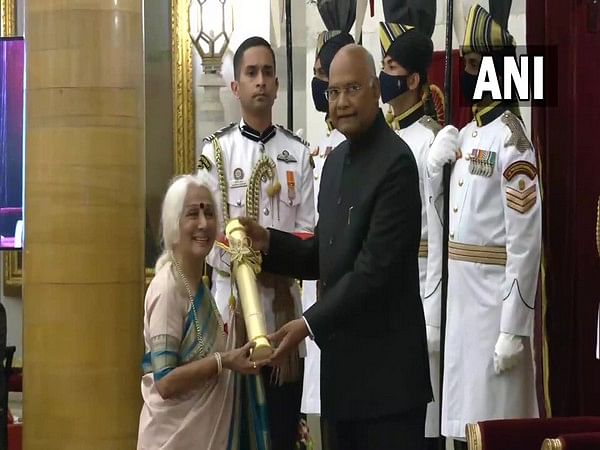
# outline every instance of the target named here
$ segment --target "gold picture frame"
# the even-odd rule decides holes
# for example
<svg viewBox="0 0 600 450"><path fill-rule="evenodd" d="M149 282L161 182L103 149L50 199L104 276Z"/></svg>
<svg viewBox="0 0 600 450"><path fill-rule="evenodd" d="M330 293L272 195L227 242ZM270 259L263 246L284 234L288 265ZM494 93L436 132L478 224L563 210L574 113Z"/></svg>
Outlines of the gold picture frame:
<svg viewBox="0 0 600 450"><path fill-rule="evenodd" d="M195 167L195 118L192 58L192 43L189 34L189 14L190 0L172 0L171 10L172 14L172 68L173 84L174 158L176 174L191 173Z"/></svg>
<svg viewBox="0 0 600 450"><path fill-rule="evenodd" d="M0 36L4 37L8 37L16 35L16 0L0 0Z"/></svg>
<svg viewBox="0 0 600 450"><path fill-rule="evenodd" d="M22 256L20 251L5 251L3 254L3 282L4 296L17 297L21 296L22 274ZM15 36L17 32L16 0L0 0L0 36L5 37Z"/></svg>
<svg viewBox="0 0 600 450"><path fill-rule="evenodd" d="M174 175L193 172L195 165L195 126L192 51L192 45L189 33L189 14L190 0L171 0L171 45L172 59L171 68L172 72L173 152L173 165ZM20 296L22 283L22 257L19 251L4 252L3 259L3 268L4 296ZM12 36L16 34L17 23L16 10L16 0L0 0L1 14L1 36ZM146 286L154 275L154 269L150 267L145 267Z"/></svg>

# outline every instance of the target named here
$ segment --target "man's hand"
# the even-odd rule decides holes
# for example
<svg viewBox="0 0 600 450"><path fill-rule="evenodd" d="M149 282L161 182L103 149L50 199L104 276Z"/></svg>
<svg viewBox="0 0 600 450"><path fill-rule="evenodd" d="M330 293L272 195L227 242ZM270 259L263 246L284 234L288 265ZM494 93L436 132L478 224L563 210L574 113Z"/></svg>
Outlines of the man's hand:
<svg viewBox="0 0 600 450"><path fill-rule="evenodd" d="M433 143L430 148L427 160L427 170L430 176L434 176L440 173L443 167L447 163L453 163L459 157L458 138L459 132L453 125L448 125L439 131Z"/></svg>
<svg viewBox="0 0 600 450"><path fill-rule="evenodd" d="M257 251L267 253L269 248L269 234L268 230L259 225L256 221L250 218L246 217L240 217L238 220L242 226L244 226L246 234L250 239L252 244L252 248Z"/></svg>
<svg viewBox="0 0 600 450"><path fill-rule="evenodd" d="M501 332L495 345L493 359L495 373L499 375L500 373L513 367L518 363L521 354L524 350L524 346L522 342L523 337Z"/></svg>
<svg viewBox="0 0 600 450"><path fill-rule="evenodd" d="M270 359L270 364L276 366L281 364L284 357L292 351L301 343L303 339L310 335L303 317L289 322L283 326L276 332L268 336L269 341L275 346L277 346L275 351Z"/></svg>

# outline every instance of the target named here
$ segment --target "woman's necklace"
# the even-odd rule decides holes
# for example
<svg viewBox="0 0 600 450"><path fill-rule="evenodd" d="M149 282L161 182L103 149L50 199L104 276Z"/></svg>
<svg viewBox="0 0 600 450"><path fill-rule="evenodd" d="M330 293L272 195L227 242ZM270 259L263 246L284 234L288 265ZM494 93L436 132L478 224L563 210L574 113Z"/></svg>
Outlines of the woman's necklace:
<svg viewBox="0 0 600 450"><path fill-rule="evenodd" d="M197 342L199 346L199 350L200 354L204 354L205 348L204 338L202 336L195 306L194 298L187 278L184 274L179 263L175 257L172 257L173 261L177 271L183 282L187 292L192 311L194 323L196 330ZM220 331L224 334L224 326L220 314L213 301L211 301L211 305L216 317Z"/></svg>

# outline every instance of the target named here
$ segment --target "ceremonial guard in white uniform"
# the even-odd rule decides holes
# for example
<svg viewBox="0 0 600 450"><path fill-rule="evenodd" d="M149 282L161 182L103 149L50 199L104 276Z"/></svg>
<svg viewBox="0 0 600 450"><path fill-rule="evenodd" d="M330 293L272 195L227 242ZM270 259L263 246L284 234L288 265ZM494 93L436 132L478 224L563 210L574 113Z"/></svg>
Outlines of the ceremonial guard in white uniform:
<svg viewBox="0 0 600 450"><path fill-rule="evenodd" d="M245 216L254 218L263 226L290 232L312 232L314 228L314 216L313 173L307 143L286 129L277 125L271 127L261 134L247 126L242 119L239 123L233 123L205 139L199 164L218 179L222 194L222 207L225 220ZM229 275L229 263L222 250L215 249L209 257L209 263L216 271L215 299L220 310L226 310L231 294L231 281ZM274 294L273 289L260 286L268 333L277 331L273 300ZM299 286L294 282L289 288L297 302L297 316L301 310Z"/></svg>
<svg viewBox="0 0 600 450"><path fill-rule="evenodd" d="M233 123L205 138L198 165L200 170L206 170L217 179L221 193L221 204L224 223L233 218L250 216L263 226L290 232L313 233L315 221L315 208L313 190L313 173L308 143L284 127L271 124L271 113L278 86L273 55L269 44L260 38L250 38L240 46L234 57L234 93L240 100L243 119L238 123ZM294 354L277 370L266 367L263 371L273 448L294 448L301 397L302 370L298 354ZM272 333L289 321L301 316L300 288L296 280L260 272L258 282L268 334ZM213 268L213 289L216 302L222 312L227 309L232 295L237 296L231 279L229 255L216 247L206 260ZM247 123L250 119L265 125L259 132Z"/></svg>
<svg viewBox="0 0 600 450"><path fill-rule="evenodd" d="M314 76L312 83L312 92L315 108L319 111L328 114L328 103L325 94L328 84L329 67L337 51L345 45L355 42L351 35L335 30L321 32L317 39L316 56L313 70ZM301 411L306 414L320 414L320 349L313 340L306 339L306 352ZM326 119L328 131L326 135L311 153L314 163L314 201L317 206L321 173L327 157L334 148L347 138L334 128L330 121ZM305 280L303 284L302 300L303 310L310 308L317 300L317 282L312 280Z"/></svg>
<svg viewBox="0 0 600 450"><path fill-rule="evenodd" d="M427 71L431 63L433 51L433 43L429 37L411 26L401 24L381 22L379 30L383 62L383 69L379 75L380 80L382 101L390 105L393 113L388 120L393 129L409 146L415 157L419 173L419 189L422 207L421 216L421 244L419 250L420 295L423 301L427 331L429 352L430 374L435 400L428 405L425 429L425 435L428 439L428 448L437 448L437 437L439 437L439 404L437 397L439 390L439 324L440 320L439 291L435 283L430 283L429 290L426 282L427 272L428 250L433 250L430 254L432 258L441 259L441 240L438 238L433 249L428 248L428 225L430 220L441 230L441 223L433 205L429 205L427 187L425 176L427 156L436 134L441 128L435 118L426 114L424 101L430 103L429 97L431 93L428 86ZM429 112L435 116L435 111L432 107ZM433 219L428 218L433 213Z"/></svg>
<svg viewBox="0 0 600 450"><path fill-rule="evenodd" d="M465 440L465 424L485 420L538 416L531 342L541 246L541 201L535 150L528 139L516 105L507 101L494 101L485 97L473 106L475 119L459 132L451 125L440 131L430 150L427 164L434 200L439 200L443 165L447 162L456 160L451 174L450 196L448 301L443 395L442 435ZM481 56L514 53L514 41L511 35L480 6L475 4L469 12L463 48L466 64L461 83L465 98L472 100Z"/></svg>

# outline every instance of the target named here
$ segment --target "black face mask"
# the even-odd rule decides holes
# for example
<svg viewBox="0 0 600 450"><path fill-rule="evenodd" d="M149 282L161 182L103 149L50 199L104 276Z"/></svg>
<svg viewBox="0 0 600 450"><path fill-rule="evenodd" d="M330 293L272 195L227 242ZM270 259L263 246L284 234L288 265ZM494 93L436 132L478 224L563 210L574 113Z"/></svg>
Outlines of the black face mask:
<svg viewBox="0 0 600 450"><path fill-rule="evenodd" d="M409 75L397 76L390 75L381 70L379 77L381 92L381 96L383 103L387 103L391 100L401 95L409 90L407 80Z"/></svg>
<svg viewBox="0 0 600 450"><path fill-rule="evenodd" d="M328 87L328 82L319 79L315 77L312 80L312 92L313 100L315 107L318 111L328 113L328 102L325 96L325 92Z"/></svg>
<svg viewBox="0 0 600 450"><path fill-rule="evenodd" d="M466 101L470 104L474 104L473 97L475 92L477 81L478 75L473 75L463 70L461 74L461 78L460 80L462 93Z"/></svg>

